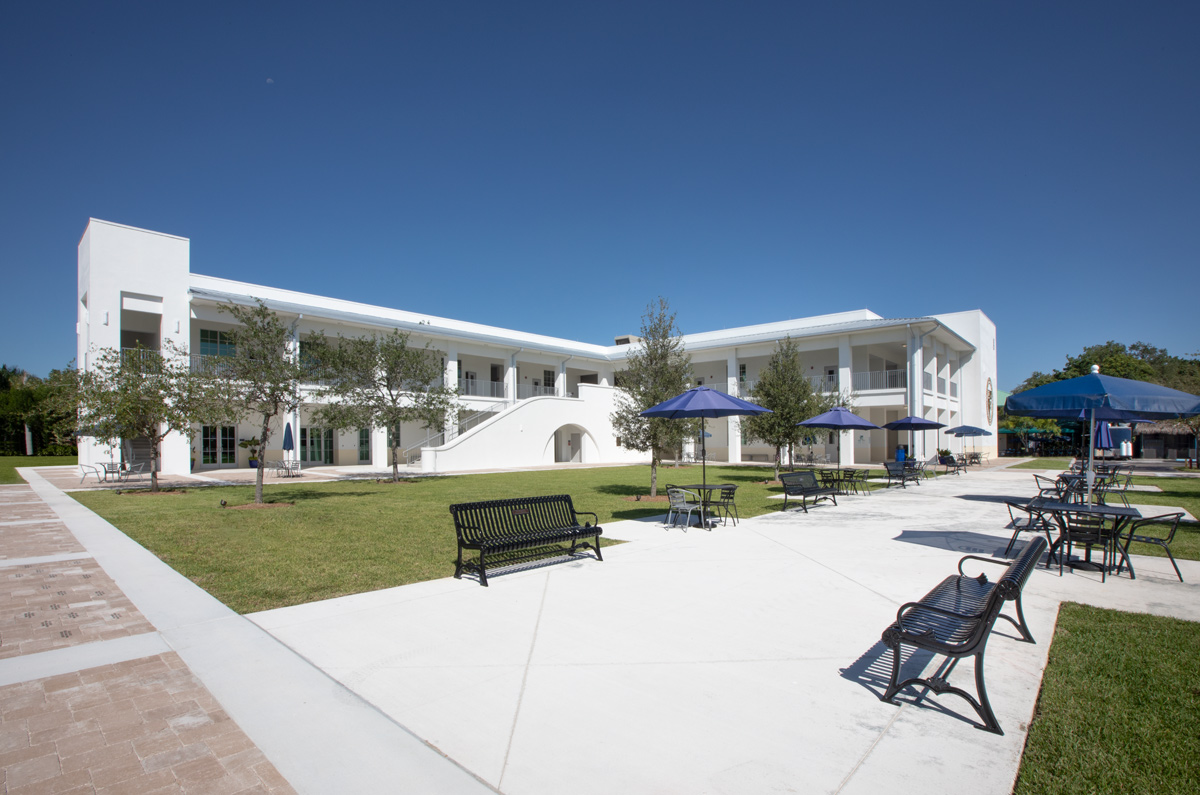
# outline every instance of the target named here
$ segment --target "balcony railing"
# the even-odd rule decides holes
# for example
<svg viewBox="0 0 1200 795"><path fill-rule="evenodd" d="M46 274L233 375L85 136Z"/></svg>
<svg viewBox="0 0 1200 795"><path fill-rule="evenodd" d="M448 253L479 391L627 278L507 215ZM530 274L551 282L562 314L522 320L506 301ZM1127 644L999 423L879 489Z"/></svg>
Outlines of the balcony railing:
<svg viewBox="0 0 1200 795"><path fill-rule="evenodd" d="M143 361L156 361L161 357L161 353L158 349L138 348L123 348L121 351L122 362Z"/></svg>
<svg viewBox="0 0 1200 795"><path fill-rule="evenodd" d="M885 370L883 371L873 371L857 372L852 374L852 387L854 391L887 390L907 389L907 370Z"/></svg>
<svg viewBox="0 0 1200 795"><path fill-rule="evenodd" d="M947 380L943 377L938 376L937 381L937 393L941 395L945 395L947 390Z"/></svg>
<svg viewBox="0 0 1200 795"><path fill-rule="evenodd" d="M958 383L951 381L949 386L950 388L950 398L958 398Z"/></svg>
<svg viewBox="0 0 1200 795"><path fill-rule="evenodd" d="M923 372L923 389L932 392L933 390L933 375L928 372Z"/></svg>
<svg viewBox="0 0 1200 795"><path fill-rule="evenodd" d="M459 395L496 398L507 398L506 384L501 381L486 381L475 379L459 379L458 384Z"/></svg>
<svg viewBox="0 0 1200 795"><path fill-rule="evenodd" d="M518 399L526 399L541 396L554 396L556 393L554 386L539 386L524 384L518 386Z"/></svg>

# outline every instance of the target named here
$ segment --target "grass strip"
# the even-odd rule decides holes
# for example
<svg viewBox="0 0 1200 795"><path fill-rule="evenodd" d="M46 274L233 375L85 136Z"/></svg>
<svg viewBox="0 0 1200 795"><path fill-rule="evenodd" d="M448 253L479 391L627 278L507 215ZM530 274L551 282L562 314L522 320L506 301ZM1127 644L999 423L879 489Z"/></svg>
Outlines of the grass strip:
<svg viewBox="0 0 1200 795"><path fill-rule="evenodd" d="M600 523L660 516L667 512L667 502L634 501L636 495L648 495L649 469L644 466L422 478L398 484L357 481L268 485L266 499L276 507L248 510L231 508L253 502L252 486L206 487L154 495L138 490L75 492L73 496L236 611L246 613L450 576L458 548L448 506L453 503L524 496L571 494L576 509L596 512ZM782 502L768 498L783 491L780 486L763 484L773 471L761 468L709 466L708 483L737 483L737 509L742 518L780 510ZM686 484L702 480L700 467L660 468L660 494L667 482Z"/></svg>
<svg viewBox="0 0 1200 795"><path fill-rule="evenodd" d="M1159 795L1200 792L1200 767L1195 756L1200 733L1200 624L1179 619L1123 612L1064 602L1061 608L1037 705L1014 791L1015 795L1068 795L1076 793L1110 793L1114 795Z"/></svg>
<svg viewBox="0 0 1200 795"><path fill-rule="evenodd" d="M19 484L25 482L15 470L19 467L27 467L77 465L77 456L0 456L0 484Z"/></svg>

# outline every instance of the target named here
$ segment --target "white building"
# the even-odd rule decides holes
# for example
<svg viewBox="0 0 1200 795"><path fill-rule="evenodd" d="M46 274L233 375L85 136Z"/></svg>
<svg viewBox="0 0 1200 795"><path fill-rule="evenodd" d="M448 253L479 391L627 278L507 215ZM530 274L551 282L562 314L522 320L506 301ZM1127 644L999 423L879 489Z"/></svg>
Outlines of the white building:
<svg viewBox="0 0 1200 795"><path fill-rule="evenodd" d="M353 336L396 329L411 333L414 344L429 342L444 355L446 384L457 385L469 419L436 439L417 426L400 429L405 457L429 472L525 466L561 462L599 463L644 461L646 455L621 447L608 419L614 407L614 375L623 369L630 344L595 345L195 274L191 272L189 239L91 219L78 247L77 363L86 370L98 349L159 348L170 339L196 357L228 353L223 333L233 326L224 306L262 301L294 328L297 349L312 331ZM950 425L970 424L995 432L996 330L991 320L978 310L915 318L883 318L867 309L683 336L697 383L745 397L779 341L789 335L799 346L802 362L817 389L850 394L857 413L879 425L912 414ZM380 428L335 431L311 426L306 406L287 420L298 431L298 455L308 464L389 466L386 432ZM191 437L173 434L163 443L161 467L166 474L247 465L249 453L237 444L256 435L255 423L248 421L232 427L196 427ZM708 460L770 460L772 449L743 442L738 417L708 422ZM842 464L889 460L909 434L880 430L843 435L840 456ZM931 432L916 434L912 456L928 457L936 446L958 448L959 442ZM113 458L108 446L84 440L80 447L81 464ZM281 432L276 432L262 459L282 459ZM815 453L838 455L826 434L816 435ZM976 449L995 451L995 435L977 440Z"/></svg>

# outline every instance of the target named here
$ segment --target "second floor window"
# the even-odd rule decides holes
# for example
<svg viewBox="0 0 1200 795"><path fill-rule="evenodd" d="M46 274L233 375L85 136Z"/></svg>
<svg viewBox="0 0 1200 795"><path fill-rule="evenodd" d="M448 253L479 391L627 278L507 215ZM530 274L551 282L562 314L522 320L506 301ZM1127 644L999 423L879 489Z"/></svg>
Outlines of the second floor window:
<svg viewBox="0 0 1200 795"><path fill-rule="evenodd" d="M227 332L204 329L200 329L200 354L207 356L235 356L235 347L230 336Z"/></svg>

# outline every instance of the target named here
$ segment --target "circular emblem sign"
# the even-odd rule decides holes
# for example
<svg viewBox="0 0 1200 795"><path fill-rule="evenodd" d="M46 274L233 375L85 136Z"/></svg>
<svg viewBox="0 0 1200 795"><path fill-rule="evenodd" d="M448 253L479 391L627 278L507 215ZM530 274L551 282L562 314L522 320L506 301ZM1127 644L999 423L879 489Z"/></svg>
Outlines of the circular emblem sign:
<svg viewBox="0 0 1200 795"><path fill-rule="evenodd" d="M994 397L993 384L991 378L989 377L986 383L986 417L988 424L991 424L993 418L994 402Z"/></svg>

